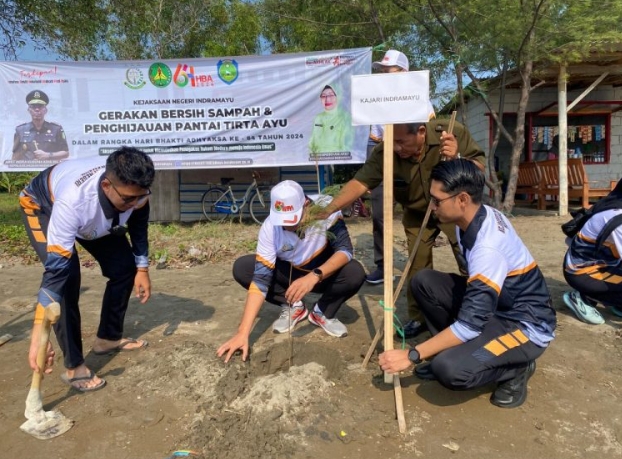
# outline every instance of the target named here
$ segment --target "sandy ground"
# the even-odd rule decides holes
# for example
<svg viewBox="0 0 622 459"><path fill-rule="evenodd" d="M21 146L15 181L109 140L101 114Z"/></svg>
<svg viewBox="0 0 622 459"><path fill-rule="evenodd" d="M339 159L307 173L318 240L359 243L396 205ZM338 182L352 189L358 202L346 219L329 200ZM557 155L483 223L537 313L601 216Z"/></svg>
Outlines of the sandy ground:
<svg viewBox="0 0 622 459"><path fill-rule="evenodd" d="M96 357L90 350L96 329L104 284L97 267L83 268L83 332L87 364L108 381L106 389L88 394L78 394L59 380L62 362L58 361L54 373L43 381L45 409L59 409L76 423L65 435L41 442L19 430L31 376L26 361L34 295L40 282L40 266L3 266L0 270L0 334L11 333L15 338L0 347L0 456L58 459L165 458L178 449L194 449L204 458L406 458L421 457L444 458L622 458L621 382L621 320L602 310L607 323L596 327L578 322L562 304L561 295L566 288L560 266L565 249L559 217L539 216L511 219L546 276L559 317L558 337L538 362L538 369L529 383L529 399L520 409L502 410L488 403L492 387L461 393L448 391L435 382L422 382L408 373L401 378L407 427L405 435L398 432L392 386L385 385L375 356L367 369L361 369L362 358L381 319L382 286L366 286L340 310L339 317L350 328L347 338L333 339L309 323L300 324L291 337L271 333L271 324L280 311L265 304L252 335L253 354L250 362L221 363L214 350L236 330L246 292L231 278L230 263L179 269L151 270L156 293L146 306L132 300L126 319L126 335L148 339L151 346L140 352ZM370 221L358 218L350 223L358 259L369 269L371 253ZM450 272L456 268L448 247L435 248L436 267ZM396 274L405 262L401 226L396 222ZM398 301L399 316L405 318L403 294Z"/></svg>

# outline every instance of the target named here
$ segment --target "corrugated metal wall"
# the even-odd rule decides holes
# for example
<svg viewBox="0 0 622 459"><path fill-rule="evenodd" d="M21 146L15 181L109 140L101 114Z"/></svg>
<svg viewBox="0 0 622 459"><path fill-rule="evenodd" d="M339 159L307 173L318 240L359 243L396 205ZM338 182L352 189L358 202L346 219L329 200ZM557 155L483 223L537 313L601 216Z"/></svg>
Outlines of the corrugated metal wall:
<svg viewBox="0 0 622 459"><path fill-rule="evenodd" d="M252 181L252 169L246 168L236 168L238 169L203 170L159 171L156 175L156 181L153 188L151 221L177 221L188 222L205 220L202 210L201 201L203 195L211 185L219 185L222 178L234 178L231 184L236 199L242 199L245 191ZM258 182L261 186L270 187L282 180L294 180L300 183L308 194L317 193L317 181L315 167L289 167L287 168L261 168L255 169L262 175ZM325 183L329 183L328 171L325 171ZM248 206L243 212L248 217Z"/></svg>
<svg viewBox="0 0 622 459"><path fill-rule="evenodd" d="M166 222L178 221L180 213L179 184L179 171L156 171L155 178L152 188L152 195L150 198L150 221Z"/></svg>

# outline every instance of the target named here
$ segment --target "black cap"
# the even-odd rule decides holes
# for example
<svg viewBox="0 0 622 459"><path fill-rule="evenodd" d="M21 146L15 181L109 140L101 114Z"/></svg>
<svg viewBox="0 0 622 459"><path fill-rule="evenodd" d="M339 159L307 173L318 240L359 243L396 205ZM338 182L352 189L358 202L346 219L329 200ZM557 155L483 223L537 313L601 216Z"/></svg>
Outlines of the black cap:
<svg viewBox="0 0 622 459"><path fill-rule="evenodd" d="M26 99L27 104L40 104L47 105L49 101L47 94L40 90L34 90L27 94Z"/></svg>

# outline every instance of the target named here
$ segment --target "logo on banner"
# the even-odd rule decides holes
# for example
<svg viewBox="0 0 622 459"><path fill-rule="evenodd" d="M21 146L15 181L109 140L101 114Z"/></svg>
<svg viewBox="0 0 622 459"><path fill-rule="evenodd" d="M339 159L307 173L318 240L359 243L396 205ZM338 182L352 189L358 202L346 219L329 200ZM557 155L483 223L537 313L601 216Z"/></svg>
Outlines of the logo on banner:
<svg viewBox="0 0 622 459"><path fill-rule="evenodd" d="M230 85L237 79L239 75L238 70L238 64L235 60L229 59L225 59L219 61L217 65L218 75L221 80L225 83Z"/></svg>
<svg viewBox="0 0 622 459"><path fill-rule="evenodd" d="M214 86L214 82L212 76L208 74L198 75L194 72L194 67L184 64L178 64L175 72L173 76L173 82L180 87L185 87L190 83L192 87L205 86Z"/></svg>
<svg viewBox="0 0 622 459"><path fill-rule="evenodd" d="M171 83L172 79L172 73L170 68L166 64L160 63L155 63L150 66L149 71L149 79L153 85L159 88L163 88L167 86Z"/></svg>
<svg viewBox="0 0 622 459"><path fill-rule="evenodd" d="M139 89L145 86L146 82L144 78L143 74L141 70L137 68L129 68L126 72L126 80L124 83L128 88L133 89Z"/></svg>
<svg viewBox="0 0 622 459"><path fill-rule="evenodd" d="M307 57L304 64L308 67L327 66L332 66L353 65L356 59L354 55L336 55L332 56L312 57Z"/></svg>

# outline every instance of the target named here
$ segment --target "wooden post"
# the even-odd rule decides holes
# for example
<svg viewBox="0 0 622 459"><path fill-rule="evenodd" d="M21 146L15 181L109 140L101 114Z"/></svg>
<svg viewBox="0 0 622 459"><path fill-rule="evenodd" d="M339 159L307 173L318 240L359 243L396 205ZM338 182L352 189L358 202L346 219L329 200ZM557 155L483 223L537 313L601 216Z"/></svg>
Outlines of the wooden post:
<svg viewBox="0 0 622 459"><path fill-rule="evenodd" d="M393 315L394 311L393 288L393 190L393 141L394 137L393 132L393 125L385 125L383 139L384 143L383 170L383 181L384 185L383 200L384 209L383 210L384 232L383 250L384 258L384 350L386 351L394 349L393 336ZM385 384L394 384L394 379L392 374L385 372L384 377Z"/></svg>
<svg viewBox="0 0 622 459"><path fill-rule="evenodd" d="M566 66L560 65L558 80L558 126L559 130L558 137L559 184L559 216L565 216L568 214L568 181L567 158L567 101L566 78Z"/></svg>
<svg viewBox="0 0 622 459"><path fill-rule="evenodd" d="M393 378L394 389L395 397L396 411L396 415L398 423L398 428L400 433L406 433L406 426L402 395L401 386L399 375L395 374Z"/></svg>
<svg viewBox="0 0 622 459"><path fill-rule="evenodd" d="M394 349L393 340L393 318L394 308L393 275L393 183L393 138L393 125L385 125L383 139L384 143L383 172L383 181L384 185L383 200L384 239L383 243L384 261L384 351ZM393 384L397 419L400 433L405 433L406 426L400 380L399 375L384 372L384 381L388 384Z"/></svg>

